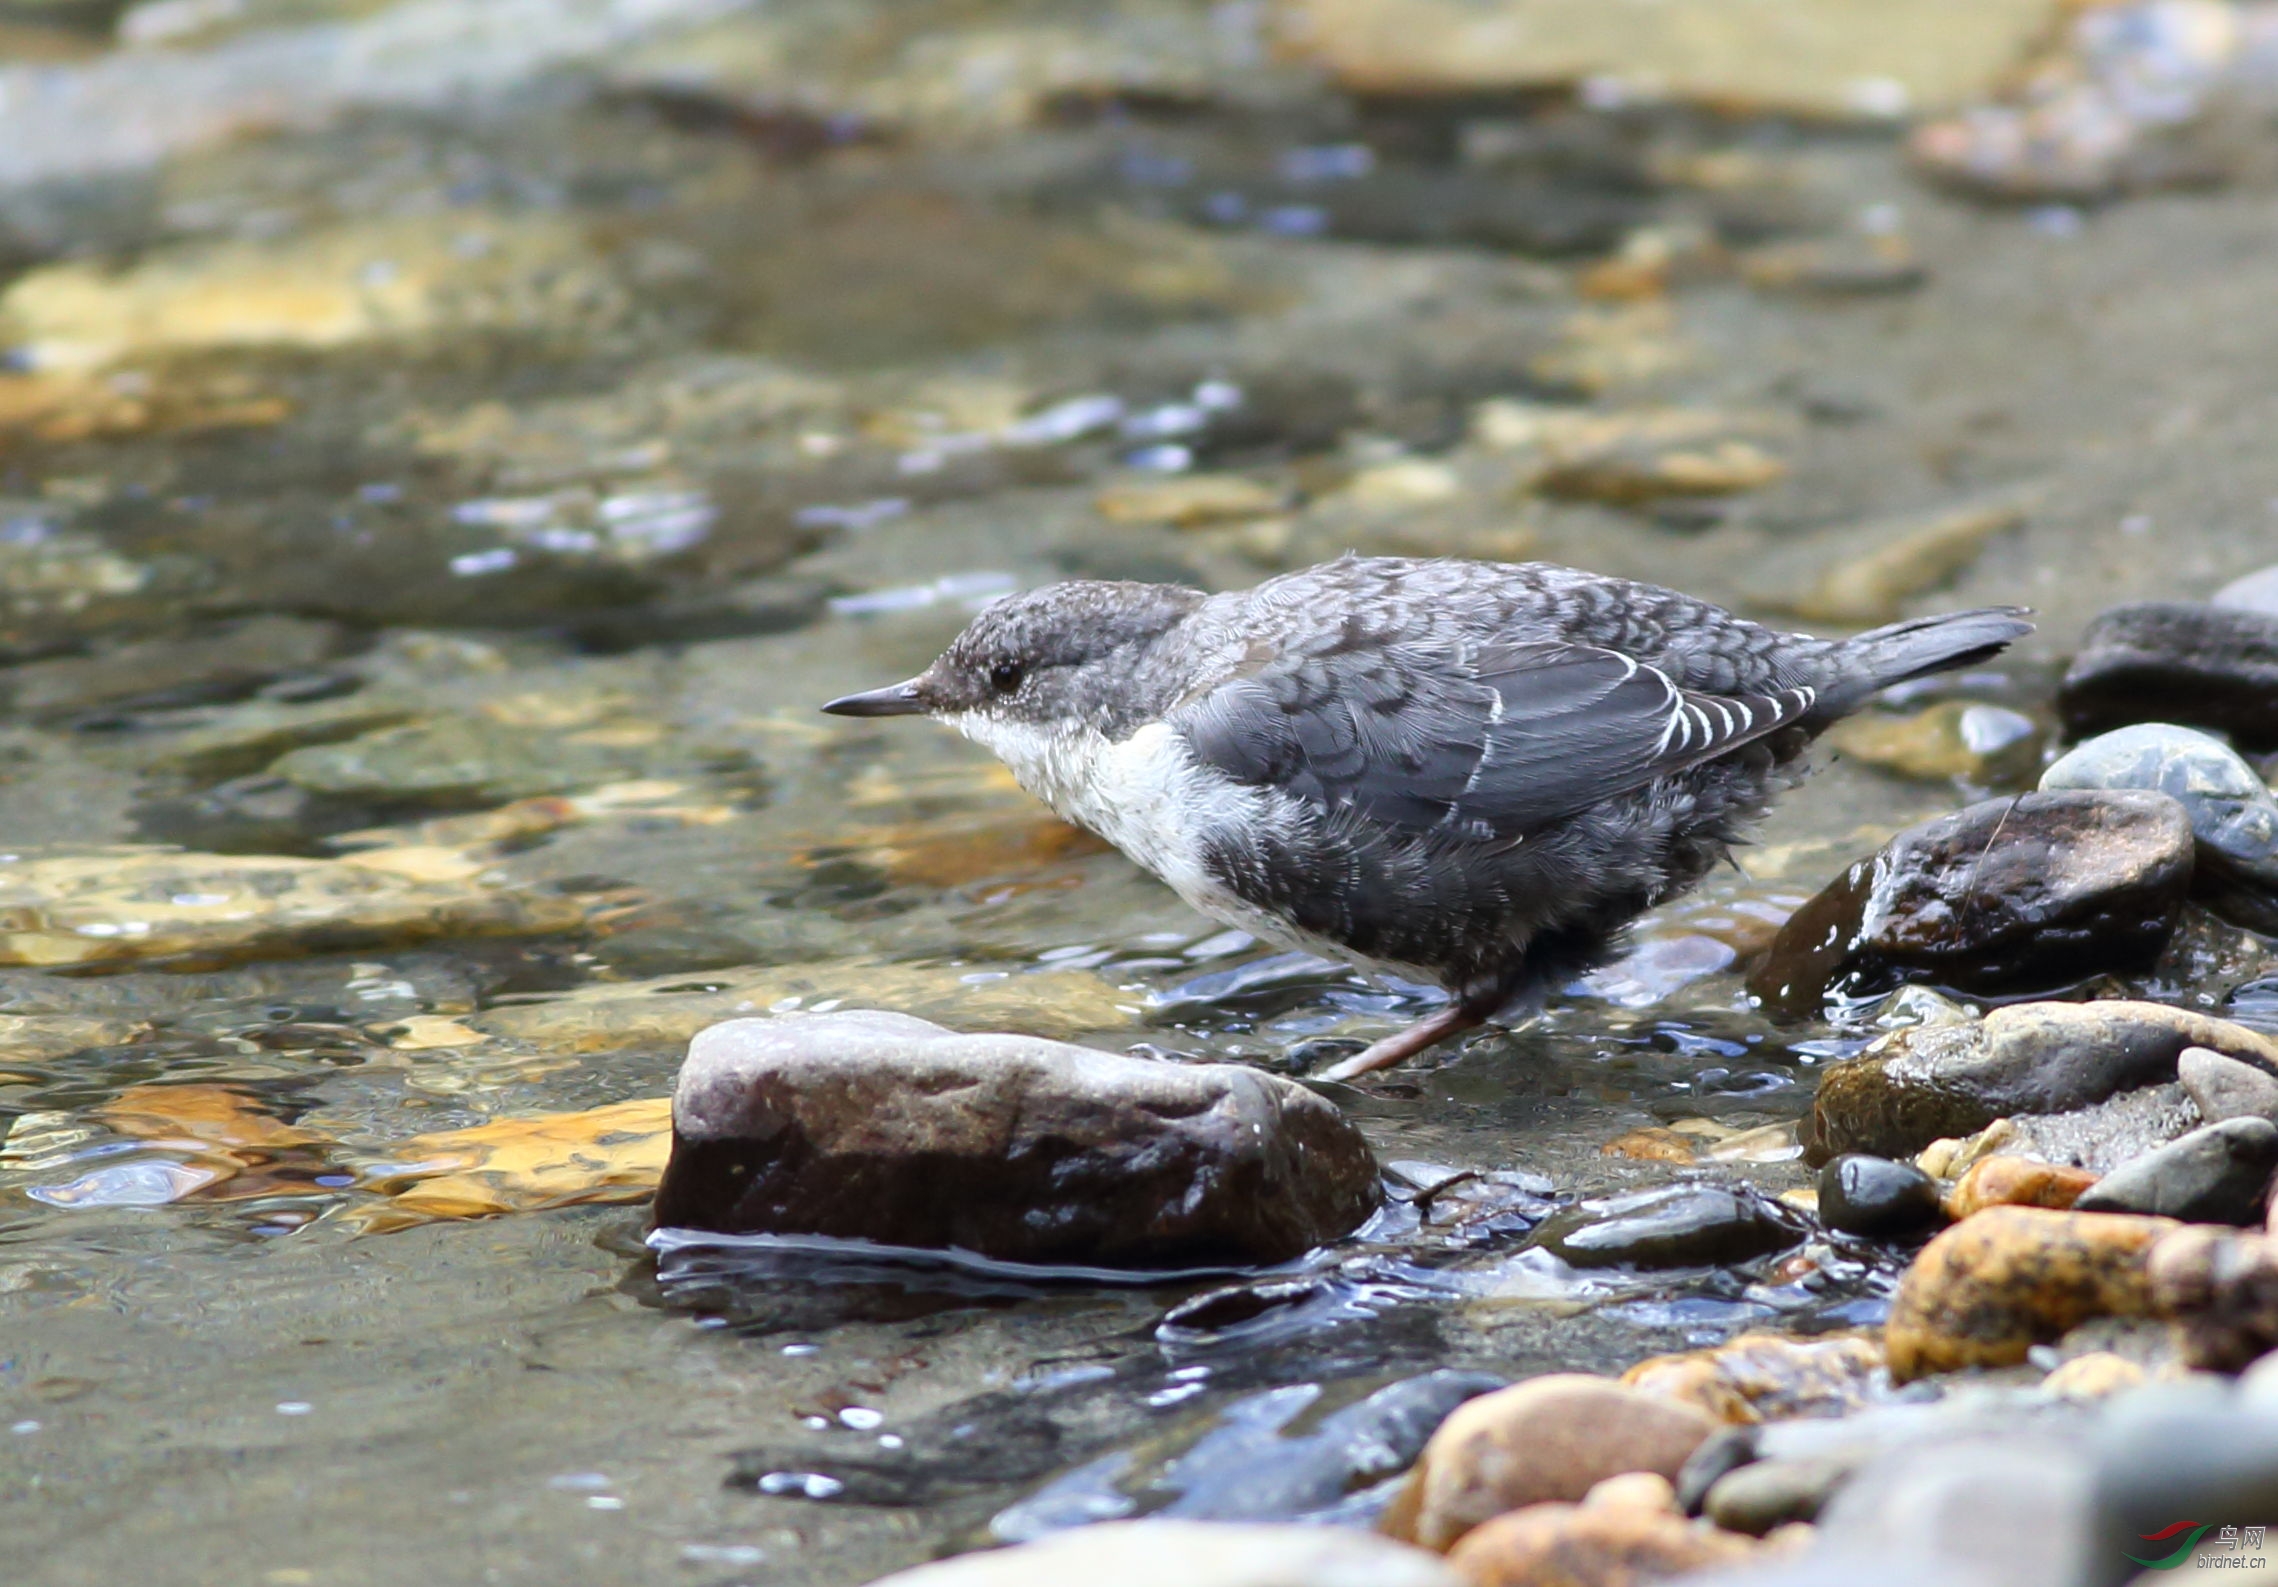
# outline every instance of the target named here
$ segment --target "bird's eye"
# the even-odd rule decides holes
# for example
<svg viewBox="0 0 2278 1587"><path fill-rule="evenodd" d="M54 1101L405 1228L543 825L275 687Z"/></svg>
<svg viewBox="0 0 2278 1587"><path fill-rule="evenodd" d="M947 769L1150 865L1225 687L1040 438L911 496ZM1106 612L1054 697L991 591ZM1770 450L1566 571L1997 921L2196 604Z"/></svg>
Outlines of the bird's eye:
<svg viewBox="0 0 2278 1587"><path fill-rule="evenodd" d="M1009 694L1017 690L1024 679L1026 670L1020 662L1009 660L1002 660L993 665L989 674L989 680L992 690L999 694Z"/></svg>

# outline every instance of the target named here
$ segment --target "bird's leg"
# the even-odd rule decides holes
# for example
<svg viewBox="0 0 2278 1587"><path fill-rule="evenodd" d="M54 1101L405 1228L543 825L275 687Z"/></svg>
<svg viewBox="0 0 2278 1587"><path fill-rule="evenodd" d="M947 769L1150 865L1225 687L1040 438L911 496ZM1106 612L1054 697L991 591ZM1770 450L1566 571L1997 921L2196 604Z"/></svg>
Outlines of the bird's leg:
<svg viewBox="0 0 2278 1587"><path fill-rule="evenodd" d="M1374 1043L1361 1052L1332 1066L1316 1077L1323 1080L1344 1081L1398 1064L1442 1041L1485 1024L1487 1015L1467 1000L1459 999L1399 1033Z"/></svg>

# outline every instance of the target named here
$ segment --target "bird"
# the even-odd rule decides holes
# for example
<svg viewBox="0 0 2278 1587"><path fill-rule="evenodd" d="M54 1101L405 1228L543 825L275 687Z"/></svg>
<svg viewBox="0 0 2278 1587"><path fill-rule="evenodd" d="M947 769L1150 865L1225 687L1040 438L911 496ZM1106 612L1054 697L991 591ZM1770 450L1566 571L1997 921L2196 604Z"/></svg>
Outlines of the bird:
<svg viewBox="0 0 2278 1587"><path fill-rule="evenodd" d="M1055 814L1102 837L1205 915L1269 943L1444 987L1449 1001L1408 1028L1325 1070L1319 1078L1351 1081L1490 1022L1522 1022L1555 989L1613 954L1634 917L1698 884L1798 776L1809 741L1886 686L1987 660L2033 629L2024 608L2000 606L1915 618L1835 640L1782 631L1667 588L1555 565L1348 555L1228 593L1126 581L1072 580L1006 596L983 608L930 666L906 682L829 701L821 710L845 717L932 716L989 750Z"/></svg>

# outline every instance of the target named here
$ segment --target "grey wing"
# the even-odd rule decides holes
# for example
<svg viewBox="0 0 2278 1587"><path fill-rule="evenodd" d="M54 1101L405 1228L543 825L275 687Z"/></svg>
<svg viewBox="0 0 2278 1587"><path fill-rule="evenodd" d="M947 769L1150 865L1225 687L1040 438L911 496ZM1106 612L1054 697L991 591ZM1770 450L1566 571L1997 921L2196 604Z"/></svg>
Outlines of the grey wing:
<svg viewBox="0 0 2278 1587"><path fill-rule="evenodd" d="M1796 721L1812 708L1815 693L1808 686L1722 696L1687 690L1662 669L1606 648L1555 642L1497 645L1468 655L1391 644L1282 658L1190 700L1170 718L1199 758L1242 783L1282 788L1328 810L1347 811L1388 826L1479 841L1515 841L1600 801L1728 752Z"/></svg>

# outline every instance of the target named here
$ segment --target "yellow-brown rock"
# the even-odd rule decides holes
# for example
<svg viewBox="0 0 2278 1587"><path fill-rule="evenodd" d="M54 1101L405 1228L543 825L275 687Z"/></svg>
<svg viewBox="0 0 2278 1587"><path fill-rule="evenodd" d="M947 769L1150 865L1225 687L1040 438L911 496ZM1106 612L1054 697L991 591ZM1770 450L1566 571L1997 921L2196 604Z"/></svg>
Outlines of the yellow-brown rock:
<svg viewBox="0 0 2278 1587"><path fill-rule="evenodd" d="M2187 1364L2235 1373L2278 1346L2278 1237L2265 1233L2193 1224L2177 1229L2159 1241L2148 1262L2152 1300L2158 1314L2178 1324Z"/></svg>
<svg viewBox="0 0 2278 1587"><path fill-rule="evenodd" d="M1665 1127L1646 1127L1629 1131L1601 1146L1601 1155L1630 1158L1638 1160L1690 1164L1698 1160L1693 1144L1683 1135Z"/></svg>
<svg viewBox="0 0 2278 1587"><path fill-rule="evenodd" d="M1990 1207L2005 1205L2067 1210L2099 1176L2086 1169L2046 1163L2014 1155L1988 1156L1971 1165L1947 1194L1944 1203L1948 1217L1959 1223Z"/></svg>
<svg viewBox="0 0 2278 1587"><path fill-rule="evenodd" d="M2034 1344L2051 1342L2079 1324L2097 1317L2140 1317L2154 1314L2147 1258L2155 1241L2180 1225L2170 1219L1998 1205L1944 1231L1917 1256L1894 1297L1885 1333L1886 1354L1894 1383L1971 1366L2005 1366L2023 1361Z"/></svg>
<svg viewBox="0 0 2278 1587"><path fill-rule="evenodd" d="M1468 1402L1443 1421L1383 1519L1386 1534L1442 1551L1489 1519L1530 1505L1577 1502L1602 1480L1626 1473L1651 1472L1673 1480L1685 1460L1718 1425L1706 1412L1604 1379L1580 1374L1557 1374L1531 1380Z"/></svg>
<svg viewBox="0 0 2278 1587"><path fill-rule="evenodd" d="M1630 1368L1620 1381L1634 1388L1696 1407L1725 1423L1745 1424L1798 1417L1840 1415L1861 1407L1887 1386L1882 1343L1870 1337L1853 1335L1804 1340L1768 1333L1748 1333L1714 1348L1653 1357Z"/></svg>
<svg viewBox="0 0 2278 1587"><path fill-rule="evenodd" d="M2060 1397L2085 1400L2102 1398L2143 1385L2148 1376L2142 1365L2110 1351L2097 1351L2073 1358L2050 1372L2040 1386L2043 1393Z"/></svg>
<svg viewBox="0 0 2278 1587"><path fill-rule="evenodd" d="M1471 1587L1628 1587L1745 1562L1760 1551L1755 1541L1683 1518L1667 1480L1641 1473L1617 1477L1595 1486L1580 1504L1538 1504L1491 1519L1465 1536L1449 1553L1449 1565Z"/></svg>

